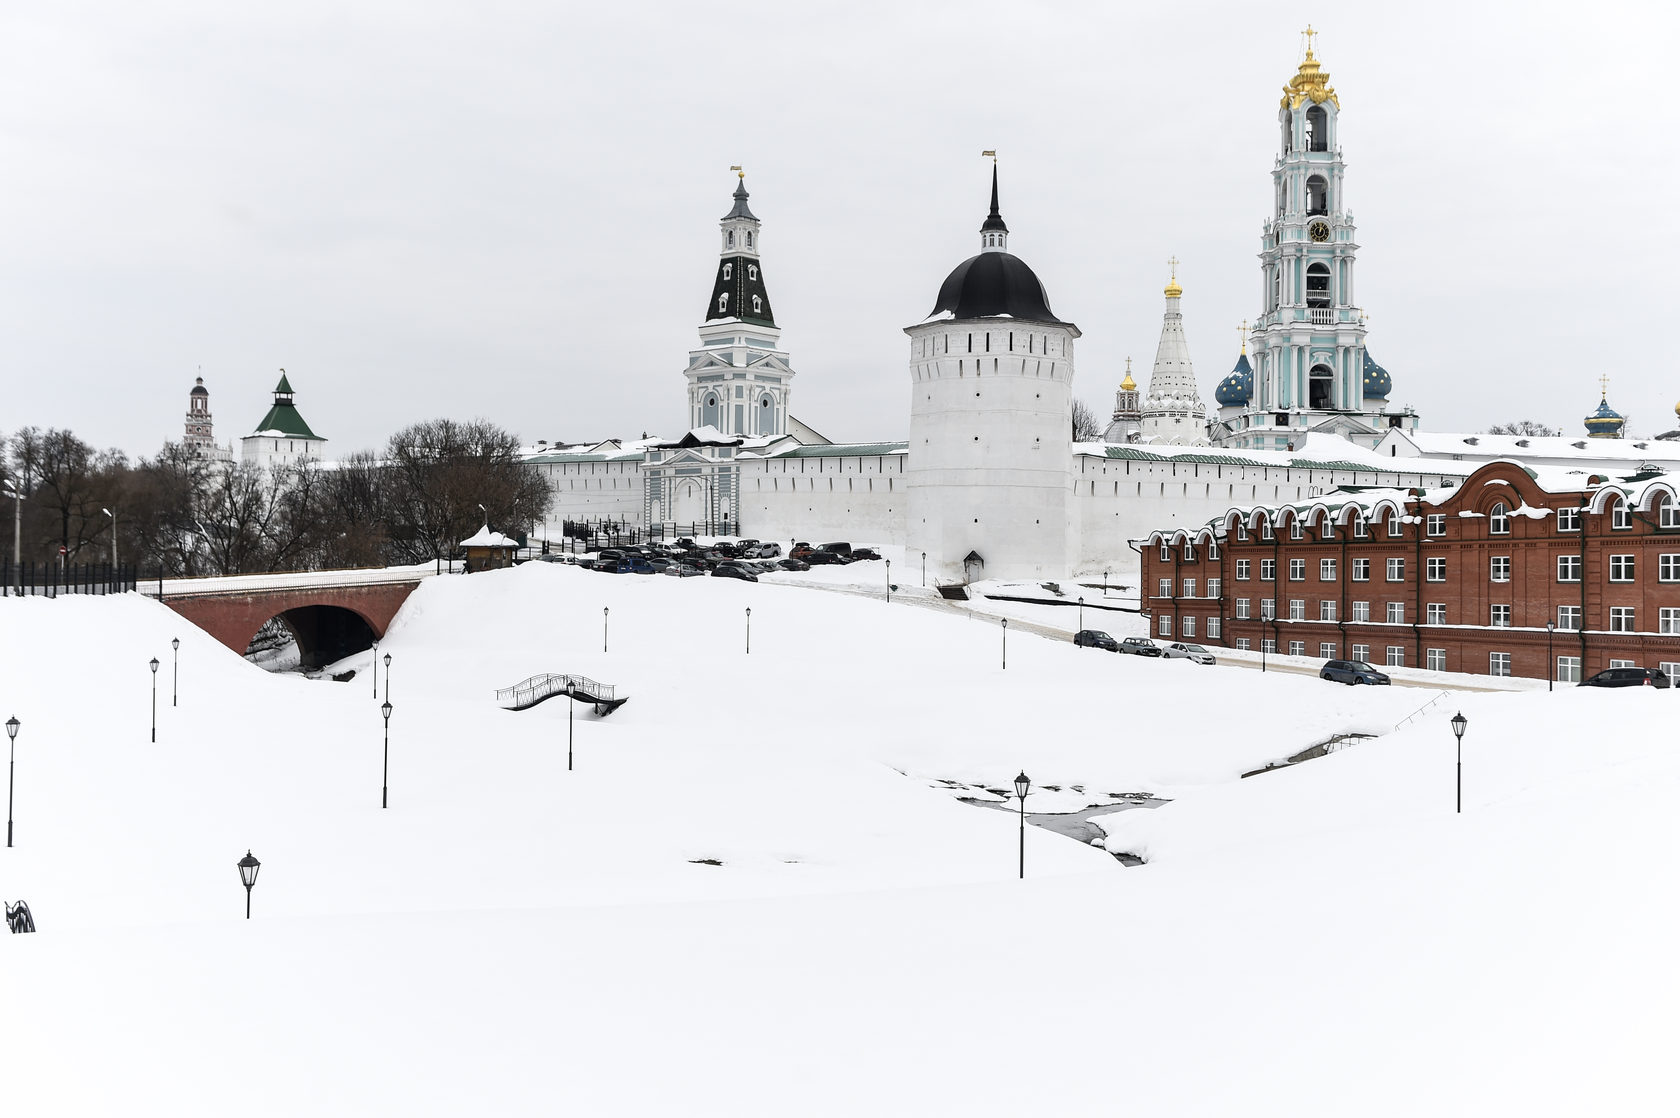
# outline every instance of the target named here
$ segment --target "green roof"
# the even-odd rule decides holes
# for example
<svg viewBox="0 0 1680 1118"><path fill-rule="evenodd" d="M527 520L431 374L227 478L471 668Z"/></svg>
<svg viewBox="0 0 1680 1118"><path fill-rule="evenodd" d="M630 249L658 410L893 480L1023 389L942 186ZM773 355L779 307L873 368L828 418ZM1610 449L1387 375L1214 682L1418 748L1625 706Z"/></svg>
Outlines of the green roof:
<svg viewBox="0 0 1680 1118"><path fill-rule="evenodd" d="M803 445L769 456L775 458L800 458L884 455L907 452L908 442L885 443Z"/></svg>
<svg viewBox="0 0 1680 1118"><path fill-rule="evenodd" d="M267 436L270 431L279 432L280 437L312 439L323 439L311 430L293 405L276 403L259 423L253 433Z"/></svg>
<svg viewBox="0 0 1680 1118"><path fill-rule="evenodd" d="M276 393L291 395L295 393L289 384L289 382L283 370L282 371L282 376L275 390Z"/></svg>

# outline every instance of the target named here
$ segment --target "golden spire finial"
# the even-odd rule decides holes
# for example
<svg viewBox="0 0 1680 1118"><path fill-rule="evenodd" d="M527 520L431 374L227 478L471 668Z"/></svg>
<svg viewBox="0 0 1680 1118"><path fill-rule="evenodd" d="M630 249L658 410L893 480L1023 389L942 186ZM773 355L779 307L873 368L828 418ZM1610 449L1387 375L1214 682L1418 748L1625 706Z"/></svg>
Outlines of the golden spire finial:
<svg viewBox="0 0 1680 1118"><path fill-rule="evenodd" d="M1318 33L1309 24L1302 34L1306 37L1307 42L1306 53L1308 58L1312 58L1312 40Z"/></svg>
<svg viewBox="0 0 1680 1118"><path fill-rule="evenodd" d="M1602 374L1599 378L1601 389L1601 402L1607 401L1607 394L1608 374Z"/></svg>
<svg viewBox="0 0 1680 1118"><path fill-rule="evenodd" d="M1328 100L1339 109L1339 100L1312 49L1312 40L1318 33L1310 25L1301 33L1308 39L1304 58L1299 64L1297 72L1284 87L1284 96L1280 104L1298 111L1308 99L1316 105Z"/></svg>
<svg viewBox="0 0 1680 1118"><path fill-rule="evenodd" d="M1168 297L1178 297L1182 295L1182 288L1176 283L1176 269L1179 262L1175 256L1168 261L1171 272L1169 283L1163 293Z"/></svg>
<svg viewBox="0 0 1680 1118"><path fill-rule="evenodd" d="M1131 392L1136 390L1136 384L1132 377L1131 368L1131 363L1132 359L1128 356L1126 359L1126 371L1125 376L1120 386L1122 391Z"/></svg>
<svg viewBox="0 0 1680 1118"><path fill-rule="evenodd" d="M729 169L737 172L739 178L744 180L744 171L741 165L731 165Z"/></svg>
<svg viewBox="0 0 1680 1118"><path fill-rule="evenodd" d="M1245 319L1239 328L1239 340L1241 348L1241 354L1246 355L1246 340L1248 332L1248 323Z"/></svg>
<svg viewBox="0 0 1680 1118"><path fill-rule="evenodd" d="M981 154L984 157L992 157L995 166L997 162L997 154L995 150L983 150Z"/></svg>

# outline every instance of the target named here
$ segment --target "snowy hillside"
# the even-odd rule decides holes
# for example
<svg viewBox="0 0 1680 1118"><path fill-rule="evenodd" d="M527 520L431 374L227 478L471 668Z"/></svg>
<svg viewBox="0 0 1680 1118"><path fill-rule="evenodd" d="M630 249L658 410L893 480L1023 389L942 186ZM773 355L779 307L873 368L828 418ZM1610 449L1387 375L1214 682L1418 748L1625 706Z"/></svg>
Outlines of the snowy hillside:
<svg viewBox="0 0 1680 1118"><path fill-rule="evenodd" d="M1053 1107L1177 1114L1666 1113L1678 978L1669 958L1680 907L1663 881L1680 853L1672 696L1648 691L1464 693L1394 728L1433 696L1420 688L1342 688L1308 677L1115 656L1011 629L1005 670L998 624L929 602L726 580L614 577L536 562L510 571L426 581L379 648L391 654L390 806L380 810L382 724L365 653L348 683L268 675L144 598L0 600L0 716L18 716L14 849L0 851L0 897L29 901L41 931L0 943L4 1091L21 1112L219 1114L999 1114ZM1029 827L1026 882L1016 880L1017 818L958 802L956 785L1003 789L1021 768L1035 781L1028 809L1066 811L1116 795L1152 793L1170 804L1098 817L1111 847L1149 860L1127 869L1100 849ZM566 699L516 713L497 709L494 691L542 671L575 672L616 685L631 701L607 719L577 705L570 773ZM1240 781L1238 775L1350 730L1380 735L1323 759ZM1464 814L1454 814L1452 712L1466 713ZM248 923L234 863L249 848L263 863ZM160 658L157 744L150 743L151 656ZM171 637L180 637L180 707L171 707Z"/></svg>

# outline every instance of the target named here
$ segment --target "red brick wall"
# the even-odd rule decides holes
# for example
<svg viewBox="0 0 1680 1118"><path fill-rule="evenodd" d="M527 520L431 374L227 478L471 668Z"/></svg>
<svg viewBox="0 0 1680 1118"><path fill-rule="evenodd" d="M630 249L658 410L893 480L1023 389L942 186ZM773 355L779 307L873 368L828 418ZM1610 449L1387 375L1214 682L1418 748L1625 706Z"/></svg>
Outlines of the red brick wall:
<svg viewBox="0 0 1680 1118"><path fill-rule="evenodd" d="M243 654L259 628L270 619L291 609L313 605L336 606L350 610L368 623L376 637L382 637L395 614L417 584L403 583L368 586L232 595L209 595L166 599L165 604L239 654Z"/></svg>

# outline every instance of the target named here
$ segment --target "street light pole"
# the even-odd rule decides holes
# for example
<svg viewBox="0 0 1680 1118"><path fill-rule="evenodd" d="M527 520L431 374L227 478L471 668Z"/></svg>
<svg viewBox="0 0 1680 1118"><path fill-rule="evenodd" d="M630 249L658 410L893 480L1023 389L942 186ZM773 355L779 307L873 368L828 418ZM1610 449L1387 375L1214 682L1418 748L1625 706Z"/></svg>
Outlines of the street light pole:
<svg viewBox="0 0 1680 1118"><path fill-rule="evenodd" d="M750 655L750 623L752 611L750 607L745 607L745 650L746 654Z"/></svg>
<svg viewBox="0 0 1680 1118"><path fill-rule="evenodd" d="M111 544L111 565L113 572L113 578L117 562L117 524L115 516L108 508L102 508L102 512L111 519L111 529L112 533Z"/></svg>
<svg viewBox="0 0 1680 1118"><path fill-rule="evenodd" d="M1002 644L1002 670L1006 670L1007 666L1007 618L1000 619L1001 624Z"/></svg>
<svg viewBox="0 0 1680 1118"><path fill-rule="evenodd" d="M1549 620L1546 626L1548 634L1548 653L1547 662L1548 684L1548 692L1553 691L1553 681L1556 674L1555 662L1553 658L1553 637L1555 626L1555 622Z"/></svg>
<svg viewBox="0 0 1680 1118"><path fill-rule="evenodd" d="M392 661L392 655L388 652L383 658L383 662L386 670L385 679L385 699L388 704L389 701L389 685L390 669ZM377 675L377 666L376 668L376 677Z"/></svg>
<svg viewBox="0 0 1680 1118"><path fill-rule="evenodd" d="M921 584L924 589L926 585L926 564L927 554L924 550L921 554L922 566L922 573Z"/></svg>
<svg viewBox="0 0 1680 1118"><path fill-rule="evenodd" d="M891 600L892 587L890 572L890 559L885 560L886 576L886 600L889 604Z"/></svg>
<svg viewBox="0 0 1680 1118"><path fill-rule="evenodd" d="M603 653L608 652L608 629L609 623L610 607L603 607Z"/></svg>
<svg viewBox="0 0 1680 1118"><path fill-rule="evenodd" d="M156 704L157 674L160 664L158 659L154 657L148 662L152 676L152 717L151 740L154 744L156 740Z"/></svg>
<svg viewBox="0 0 1680 1118"><path fill-rule="evenodd" d="M1467 724L1467 720L1459 711L1450 722L1457 741L1457 813L1462 813L1462 740Z"/></svg>
<svg viewBox="0 0 1680 1118"><path fill-rule="evenodd" d="M1079 620L1078 629L1083 631L1083 610L1084 600L1082 596L1078 598L1078 607L1079 611L1078 616Z"/></svg>
<svg viewBox="0 0 1680 1118"><path fill-rule="evenodd" d="M13 774L15 767L15 739L21 724L14 715L5 724L10 743L11 760L9 765L8 780L8 800L7 847L11 848L13 844L13 818L12 814L13 794Z"/></svg>
<svg viewBox="0 0 1680 1118"><path fill-rule="evenodd" d="M248 848L247 855L236 864L239 871L241 880L247 892L247 907L246 918L250 920L251 908L251 892L255 884L261 862L254 858Z"/></svg>
<svg viewBox="0 0 1680 1118"><path fill-rule="evenodd" d="M1014 784L1020 806L1019 855L1019 878L1024 880L1024 846L1025 824L1025 799L1030 789L1030 780L1022 770L1015 780Z"/></svg>
<svg viewBox="0 0 1680 1118"><path fill-rule="evenodd" d="M568 725L568 772L573 771L573 713L575 706L575 700L571 694L571 690L568 685L567 693Z"/></svg>
<svg viewBox="0 0 1680 1118"><path fill-rule="evenodd" d="M393 709L392 705L388 700L380 707L384 720L384 759L382 777L382 809L388 808L388 767L389 745L389 722Z"/></svg>
<svg viewBox="0 0 1680 1118"><path fill-rule="evenodd" d="M174 638L171 643L173 654L172 677L172 707L178 706L178 652L180 645L180 638Z"/></svg>
<svg viewBox="0 0 1680 1118"><path fill-rule="evenodd" d="M1103 595L1105 599L1108 595L1108 588L1109 570L1105 568L1104 572Z"/></svg>
<svg viewBox="0 0 1680 1118"><path fill-rule="evenodd" d="M373 697L379 698L378 651L378 646L379 642L376 638L372 644L372 657L373 661L372 676L372 687Z"/></svg>

